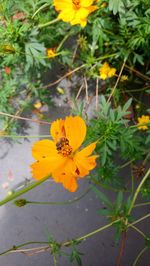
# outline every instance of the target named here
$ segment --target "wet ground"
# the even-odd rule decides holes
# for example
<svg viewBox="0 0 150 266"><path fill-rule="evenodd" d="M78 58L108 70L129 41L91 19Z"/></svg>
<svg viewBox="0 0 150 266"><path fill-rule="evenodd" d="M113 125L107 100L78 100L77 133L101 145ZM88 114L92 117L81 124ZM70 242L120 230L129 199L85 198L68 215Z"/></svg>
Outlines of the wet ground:
<svg viewBox="0 0 150 266"><path fill-rule="evenodd" d="M16 207L12 202L0 207L0 252L10 248L14 245L29 241L47 241L48 237L48 232L58 241L64 241L82 236L108 223L106 219L102 216L98 215L97 210L104 207L91 190L81 199L69 205L60 205L56 206L52 205L47 206L35 205L30 205L20 208ZM1 199L10 190L22 185L26 179L30 179L31 177L29 165L34 161L31 155L31 149L32 143L37 139L22 139L17 143L10 144L1 140L0 181L1 181L0 190ZM114 238L114 228L109 228L104 231L95 235L81 243L78 247L79 251L84 254L82 257L83 266L115 266L119 250L120 243L115 245ZM67 192L61 185L57 184L50 180L24 195L25 199L39 201L66 201L74 198L84 193L90 185L88 179L84 179L79 182L79 188L77 192L73 193ZM24 254L9 254L0 257L0 266L53 266L53 260L52 255L48 252L44 252L39 254L28 256ZM126 247L122 261L122 266L132 266L135 258L144 246L144 239L136 232L129 230L127 236ZM34 123L28 123L28 135L49 134L49 126L45 125L38 125ZM52 120L63 115L68 110L61 107L56 109L52 108L49 111L50 118ZM137 266L150 266L150 257L148 252L143 255ZM63 266L76 265L75 263L71 263L67 257L60 257L58 260L58 266ZM149 232L149 219L144 222L138 223L138 227L146 233ZM134 211L137 218L148 213L148 208L144 207L140 213L139 209ZM113 198L114 194L110 191L109 195ZM69 254L69 248L65 250Z"/></svg>

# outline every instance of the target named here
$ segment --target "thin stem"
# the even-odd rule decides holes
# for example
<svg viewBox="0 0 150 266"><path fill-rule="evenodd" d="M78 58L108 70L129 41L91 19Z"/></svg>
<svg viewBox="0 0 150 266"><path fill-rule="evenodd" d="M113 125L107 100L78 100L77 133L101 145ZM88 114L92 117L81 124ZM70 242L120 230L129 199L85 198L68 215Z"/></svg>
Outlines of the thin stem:
<svg viewBox="0 0 150 266"><path fill-rule="evenodd" d="M71 34L70 31L68 34L64 36L64 37L57 48L56 51L57 52L60 50L64 43L68 38Z"/></svg>
<svg viewBox="0 0 150 266"><path fill-rule="evenodd" d="M17 119L24 120L37 123L42 124L46 124L50 125L52 123L49 122L40 120L34 119L23 117L16 115L12 115L4 112L0 112L0 115L5 116L12 117L10 118Z"/></svg>
<svg viewBox="0 0 150 266"><path fill-rule="evenodd" d="M148 249L148 247L144 247L138 255L135 260L133 264L133 266L136 266L138 261L146 250Z"/></svg>
<svg viewBox="0 0 150 266"><path fill-rule="evenodd" d="M108 99L107 102L108 103L112 97L116 89L120 79L122 73L125 66L126 60L128 59L125 59L123 63L120 71L116 82L114 88L112 90L111 94L110 94Z"/></svg>
<svg viewBox="0 0 150 266"><path fill-rule="evenodd" d="M49 176L42 179L39 181L35 182L28 186L22 189L7 197L1 201L0 202L0 206L1 206L15 199L19 196L26 193L27 192L43 183L44 182L49 178L49 177Z"/></svg>
<svg viewBox="0 0 150 266"><path fill-rule="evenodd" d="M120 266L121 264L121 260L124 252L126 239L126 231L123 231L122 234L121 246L118 258L117 259L117 264L115 265Z"/></svg>
<svg viewBox="0 0 150 266"><path fill-rule="evenodd" d="M140 234L145 238L146 238L146 235L139 229L133 225L131 224L129 224L131 228L132 228Z"/></svg>
<svg viewBox="0 0 150 266"><path fill-rule="evenodd" d="M48 85L43 86L43 88L50 88L52 86L57 84L65 78L78 71L86 66L86 64L84 64L76 68L71 71L70 71L60 78L52 83L46 84Z"/></svg>
<svg viewBox="0 0 150 266"><path fill-rule="evenodd" d="M135 159L133 159L129 161L122 165L118 166L120 169L124 168L133 162Z"/></svg>
<svg viewBox="0 0 150 266"><path fill-rule="evenodd" d="M31 242L26 242L16 246L15 245L11 248L1 253L0 252L0 256L4 255L11 252L12 251L14 251L24 246L34 244L47 244L50 242L40 241L29 241Z"/></svg>
<svg viewBox="0 0 150 266"><path fill-rule="evenodd" d="M96 93L95 91L96 97L95 95L96 99L95 105L96 107L96 111L98 111L98 101L99 87L99 80L100 79L96 78Z"/></svg>
<svg viewBox="0 0 150 266"><path fill-rule="evenodd" d="M54 266L58 266L57 265L56 255L54 253L53 256Z"/></svg>
<svg viewBox="0 0 150 266"><path fill-rule="evenodd" d="M75 239L76 241L80 241L85 240L90 237L106 229L110 227L119 221L121 220L119 219L117 220L115 220L115 221L100 228L98 228L98 229L91 232L81 237ZM71 244L72 241L67 241L69 242L65 242L63 245L63 246L67 246Z"/></svg>
<svg viewBox="0 0 150 266"><path fill-rule="evenodd" d="M149 169L143 178L136 190L134 195L129 209L128 214L130 214L134 205L138 195L144 183L149 176L150 172L150 167Z"/></svg>
<svg viewBox="0 0 150 266"><path fill-rule="evenodd" d="M44 4L39 8L38 8L32 16L31 18L33 19L39 12L50 5L51 4L46 3Z"/></svg>
<svg viewBox="0 0 150 266"><path fill-rule="evenodd" d="M148 218L149 216L150 218L150 213L142 217L130 224L127 226L129 227L138 223Z"/></svg>
<svg viewBox="0 0 150 266"><path fill-rule="evenodd" d="M136 73L137 75L142 77L143 79L150 80L150 78L144 75L140 72L131 67L129 67L129 66L125 64L125 68L126 68Z"/></svg>
<svg viewBox="0 0 150 266"><path fill-rule="evenodd" d="M41 24L36 27L41 28L49 26L59 21L59 19L57 18L44 24Z"/></svg>
<svg viewBox="0 0 150 266"><path fill-rule="evenodd" d="M146 202L144 203L135 204L134 207L134 208L144 206L150 205L150 202Z"/></svg>
<svg viewBox="0 0 150 266"><path fill-rule="evenodd" d="M90 187L89 189L88 189L82 194L78 197L75 197L74 199L62 202L45 202L31 201L26 201L26 204L32 204L47 205L62 205L71 204L79 200L85 196L91 189Z"/></svg>

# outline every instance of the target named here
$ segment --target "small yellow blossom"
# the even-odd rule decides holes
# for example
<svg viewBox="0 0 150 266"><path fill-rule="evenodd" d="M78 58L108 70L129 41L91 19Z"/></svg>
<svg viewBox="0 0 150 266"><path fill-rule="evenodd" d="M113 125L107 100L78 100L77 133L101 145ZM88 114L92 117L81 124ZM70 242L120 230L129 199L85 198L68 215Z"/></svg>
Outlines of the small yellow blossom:
<svg viewBox="0 0 150 266"><path fill-rule="evenodd" d="M121 82L128 81L128 76L126 75L122 75L120 80Z"/></svg>
<svg viewBox="0 0 150 266"><path fill-rule="evenodd" d="M39 101L38 100L35 104L34 102L34 106L36 109L40 109L42 107L42 103Z"/></svg>
<svg viewBox="0 0 150 266"><path fill-rule="evenodd" d="M47 54L48 58L53 58L58 55L57 54L55 51L55 48L47 48Z"/></svg>
<svg viewBox="0 0 150 266"><path fill-rule="evenodd" d="M110 78L114 76L116 72L116 69L115 68L111 68L107 62L105 62L102 67L99 68L100 76L101 79L104 80L108 78Z"/></svg>
<svg viewBox="0 0 150 266"><path fill-rule="evenodd" d="M83 27L85 27L87 23L87 19L88 15L98 9L98 7L94 5L92 5L94 2L94 0L57 0L53 0L53 3L55 8L58 13L59 11L58 19L60 19L64 21L64 22L68 22L72 25L80 24Z"/></svg>
<svg viewBox="0 0 150 266"><path fill-rule="evenodd" d="M150 123L150 116L146 115L148 116L143 115L140 117L138 117L138 124L137 124L139 129L143 130L147 130L148 128L149 127L145 124Z"/></svg>

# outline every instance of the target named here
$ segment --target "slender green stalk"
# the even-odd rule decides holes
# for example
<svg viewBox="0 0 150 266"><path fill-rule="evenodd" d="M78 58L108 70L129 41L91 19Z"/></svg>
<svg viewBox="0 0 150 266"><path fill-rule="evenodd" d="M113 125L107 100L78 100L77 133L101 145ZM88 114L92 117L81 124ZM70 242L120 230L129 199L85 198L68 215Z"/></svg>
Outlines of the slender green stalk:
<svg viewBox="0 0 150 266"><path fill-rule="evenodd" d="M90 237L106 229L110 227L119 221L121 220L119 219L118 219L113 222L111 222L111 223L97 229L81 237L75 239L76 241L80 241L85 240ZM63 242L63 246L69 246L72 242L72 240L64 243Z"/></svg>
<svg viewBox="0 0 150 266"><path fill-rule="evenodd" d="M31 242L26 242L19 245L16 245L15 247L15 245L11 248L7 250L3 251L5 252L0 253L0 256L4 255L11 252L12 251L18 250L20 248L24 246L30 245L33 244L47 244L50 242L40 241L29 241Z"/></svg>
<svg viewBox="0 0 150 266"><path fill-rule="evenodd" d="M59 21L59 19L57 18L44 24L40 24L36 27L40 28L43 28L51 25Z"/></svg>
<svg viewBox="0 0 150 266"><path fill-rule="evenodd" d="M146 122L145 123L141 123L140 122L140 126L148 125L150 125L150 122ZM134 125L129 127L132 128L138 128L136 129L141 130L137 127L139 126L138 124Z"/></svg>
<svg viewBox="0 0 150 266"><path fill-rule="evenodd" d="M144 206L150 205L150 202L146 202L144 203L135 204L134 207L134 208Z"/></svg>
<svg viewBox="0 0 150 266"><path fill-rule="evenodd" d="M71 34L70 32L67 34L66 34L60 43L56 50L56 52L60 52L58 51L60 50L64 43L68 38Z"/></svg>
<svg viewBox="0 0 150 266"><path fill-rule="evenodd" d="M142 217L130 224L127 226L129 227L138 223L148 218L149 216L150 218L150 213Z"/></svg>
<svg viewBox="0 0 150 266"><path fill-rule="evenodd" d="M128 213L129 215L131 213L132 209L133 208L138 195L144 183L149 176L150 174L150 167L149 169L143 178L136 190L131 203Z"/></svg>
<svg viewBox="0 0 150 266"><path fill-rule="evenodd" d="M36 10L34 14L33 14L31 18L33 19L39 12L50 5L51 4L46 3L44 4L40 7L40 8Z"/></svg>
<svg viewBox="0 0 150 266"><path fill-rule="evenodd" d="M145 239L146 237L146 235L139 229L133 225L131 224L129 224L129 227L133 228L133 229L143 236Z"/></svg>
<svg viewBox="0 0 150 266"><path fill-rule="evenodd" d="M137 264L137 263L143 254L148 248L149 247L144 247L138 255L135 260L133 264L133 266L136 266Z"/></svg>
<svg viewBox="0 0 150 266"><path fill-rule="evenodd" d="M49 178L49 177L49 176L42 179L39 181L35 182L28 186L20 190L9 196L5 198L1 201L0 202L0 206L1 206L15 199L19 196L26 193L27 192L43 183L44 182Z"/></svg>
<svg viewBox="0 0 150 266"><path fill-rule="evenodd" d="M131 160L125 163L124 164L119 166L120 169L124 168L130 164L134 161L136 160L134 159Z"/></svg>
<svg viewBox="0 0 150 266"><path fill-rule="evenodd" d="M78 197L75 197L74 199L62 202L44 202L32 201L28 201L27 199L25 206L26 204L30 204L45 205L64 205L71 204L77 201L78 201L86 195L91 189L90 187L89 189L88 189L82 194Z"/></svg>

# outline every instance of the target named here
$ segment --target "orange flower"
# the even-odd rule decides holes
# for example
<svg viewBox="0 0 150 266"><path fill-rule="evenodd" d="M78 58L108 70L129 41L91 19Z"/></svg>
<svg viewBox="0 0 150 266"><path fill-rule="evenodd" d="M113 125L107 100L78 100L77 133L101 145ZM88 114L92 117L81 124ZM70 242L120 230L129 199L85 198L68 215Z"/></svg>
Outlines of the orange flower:
<svg viewBox="0 0 150 266"><path fill-rule="evenodd" d="M84 148L80 151L78 150L86 136L86 125L82 118L78 116L74 117L70 116L63 119L59 119L53 122L51 126L50 132L53 140L49 140L47 139L38 141L33 145L32 152L33 156L37 161L31 165L33 177L38 180L50 175L52 176L55 182L62 183L65 188L71 192L75 192L78 186L77 181L78 178L81 178L89 174L90 170L95 169L97 155L90 156L94 150L96 146L96 142L93 143Z"/></svg>
<svg viewBox="0 0 150 266"><path fill-rule="evenodd" d="M58 19L60 19L64 21L65 22L70 22L71 26L72 25L80 24L83 27L85 27L87 23L87 19L88 15L98 9L98 7L94 5L93 4L94 0L57 0L53 0L54 5L56 10L57 11L59 12Z"/></svg>

